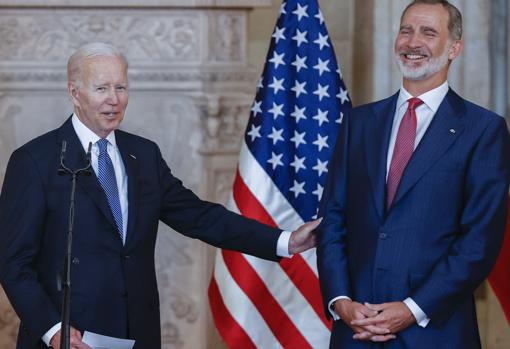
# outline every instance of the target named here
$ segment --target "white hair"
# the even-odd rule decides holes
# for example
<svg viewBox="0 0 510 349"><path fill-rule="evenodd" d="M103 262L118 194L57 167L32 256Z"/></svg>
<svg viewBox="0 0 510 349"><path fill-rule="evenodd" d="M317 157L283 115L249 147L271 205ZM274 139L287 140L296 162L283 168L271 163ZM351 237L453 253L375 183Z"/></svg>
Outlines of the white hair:
<svg viewBox="0 0 510 349"><path fill-rule="evenodd" d="M81 69L85 60L97 57L116 57L121 59L124 63L127 70L128 64L127 60L122 52L113 45L101 42L92 42L84 45L78 48L69 58L67 66L67 73L68 81L73 83L79 86L81 82Z"/></svg>

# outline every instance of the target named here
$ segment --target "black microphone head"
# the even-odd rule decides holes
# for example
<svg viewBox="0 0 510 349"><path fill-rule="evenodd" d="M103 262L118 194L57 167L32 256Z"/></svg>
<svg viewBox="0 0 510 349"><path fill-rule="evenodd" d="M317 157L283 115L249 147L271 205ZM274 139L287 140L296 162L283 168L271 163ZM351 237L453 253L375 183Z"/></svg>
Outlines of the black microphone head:
<svg viewBox="0 0 510 349"><path fill-rule="evenodd" d="M91 166L92 165L91 158L91 154L92 142L89 142L87 151L86 156L86 166L83 171L82 174L86 176L90 176L92 175Z"/></svg>
<svg viewBox="0 0 510 349"><path fill-rule="evenodd" d="M64 161L65 160L66 148L66 140L64 140L62 141L61 154L61 161Z"/></svg>
<svg viewBox="0 0 510 349"><path fill-rule="evenodd" d="M65 159L66 149L66 141L64 140L63 139L61 147L60 160L60 166L58 170L57 169L57 174L61 176L66 175L67 173L64 163Z"/></svg>
<svg viewBox="0 0 510 349"><path fill-rule="evenodd" d="M92 142L89 142L88 147L87 154L86 152L87 161L89 161L90 163L91 159L91 154Z"/></svg>

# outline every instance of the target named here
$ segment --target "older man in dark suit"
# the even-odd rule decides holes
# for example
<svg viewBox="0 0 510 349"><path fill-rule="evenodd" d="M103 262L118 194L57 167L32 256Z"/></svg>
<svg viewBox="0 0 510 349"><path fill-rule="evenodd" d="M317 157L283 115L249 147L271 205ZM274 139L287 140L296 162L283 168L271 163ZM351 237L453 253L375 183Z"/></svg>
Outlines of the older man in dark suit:
<svg viewBox="0 0 510 349"><path fill-rule="evenodd" d="M220 205L202 201L173 176L157 145L151 141L117 129L123 119L128 100L127 61L115 47L106 44L96 43L82 46L70 58L68 64L68 91L74 106L74 113L62 126L27 143L12 154L7 170L0 200L0 280L21 321L17 348L43 348L49 345L59 349L61 293L57 290L56 277L62 268L68 221L68 200L71 188L68 177L57 176L56 171L59 167L62 141L66 141L67 148L65 160L69 168L83 168L89 141L92 145L91 160L93 175L79 178L76 192L75 225L72 273L71 342L73 348L89 348L82 341L80 331L87 330L115 337L136 339L135 348L150 349L160 348L159 300L154 263L154 252L159 219L185 235L219 247L236 250L271 260L308 249L315 244L312 232L317 222L306 224L293 233L282 232L230 212Z"/></svg>

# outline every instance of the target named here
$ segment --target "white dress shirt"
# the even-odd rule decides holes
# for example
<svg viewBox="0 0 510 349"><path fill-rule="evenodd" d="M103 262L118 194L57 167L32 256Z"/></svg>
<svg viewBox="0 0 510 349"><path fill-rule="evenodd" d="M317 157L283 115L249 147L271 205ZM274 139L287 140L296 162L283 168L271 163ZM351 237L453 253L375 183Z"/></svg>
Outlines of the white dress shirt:
<svg viewBox="0 0 510 349"><path fill-rule="evenodd" d="M416 108L417 125L414 149L416 148L423 137L439 107L449 89L448 83L446 80L442 85L423 94L416 97L425 102ZM408 99L414 97L402 86L400 90L398 98L390 136L390 140L388 148L387 163L386 180L388 175L399 127L408 106ZM422 327L426 327L430 320L424 312L412 298L408 297L403 301L409 308L416 320L418 325ZM333 298L328 304L328 308L334 320L339 320L340 318L333 309L333 305L336 300L343 299L351 299L344 295Z"/></svg>
<svg viewBox="0 0 510 349"><path fill-rule="evenodd" d="M128 218L128 179L120 152L116 144L115 132L111 132L106 138L109 143L107 147L107 151L112 161L115 173L118 191L119 191L119 198L122 214L123 231L124 243L126 238ZM72 119L72 123L75 131L82 145L85 152L87 152L89 143L90 141L92 143L91 154L91 160L93 169L97 177L98 173L98 164L99 148L96 142L101 138L93 132L79 120L76 114L73 114Z"/></svg>
<svg viewBox="0 0 510 349"><path fill-rule="evenodd" d="M107 149L109 155L112 161L115 172L117 185L119 192L119 197L122 213L124 244L126 239L128 216L128 179L119 149L116 144L115 132L111 132L106 138L109 143ZM93 169L98 176L98 162L99 148L96 142L101 138L80 121L76 114L72 115L72 124L85 152L87 152L89 143L92 142L91 155L91 160ZM288 249L291 232L283 231L278 238L277 245L276 254L281 257L292 257ZM61 329L61 321L47 331L42 338L43 341L49 348L51 339Z"/></svg>

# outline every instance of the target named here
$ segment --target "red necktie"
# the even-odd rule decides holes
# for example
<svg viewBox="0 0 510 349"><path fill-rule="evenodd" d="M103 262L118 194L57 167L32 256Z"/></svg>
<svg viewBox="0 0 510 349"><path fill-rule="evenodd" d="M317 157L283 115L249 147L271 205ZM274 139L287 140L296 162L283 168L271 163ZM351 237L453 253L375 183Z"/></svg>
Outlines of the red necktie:
<svg viewBox="0 0 510 349"><path fill-rule="evenodd" d="M390 208L398 188L403 172L409 161L414 150L414 146L416 135L416 128L417 122L415 109L424 102L417 98L410 98L408 101L408 107L404 115L399 127L396 140L389 171L387 182L386 211Z"/></svg>

